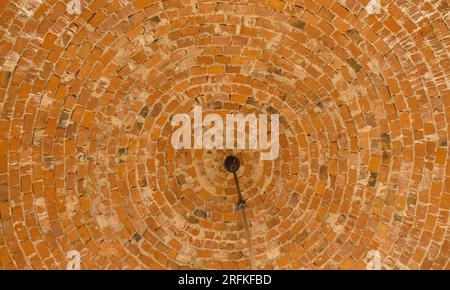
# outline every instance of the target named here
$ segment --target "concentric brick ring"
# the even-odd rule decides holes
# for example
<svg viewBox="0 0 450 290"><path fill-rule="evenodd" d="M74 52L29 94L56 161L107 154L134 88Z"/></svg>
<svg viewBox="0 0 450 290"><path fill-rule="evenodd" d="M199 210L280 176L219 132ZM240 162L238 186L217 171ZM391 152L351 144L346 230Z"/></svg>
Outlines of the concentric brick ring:
<svg viewBox="0 0 450 290"><path fill-rule="evenodd" d="M256 269L317 268L359 269L374 266L373 251L379 253L381 267L407 269L448 269L450 248L449 216L450 204L450 166L448 160L449 81L448 30L444 19L449 10L447 1L430 1L383 3L381 15L367 15L365 1L232 1L188 3L173 1L84 1L81 15L68 15L65 2L22 1L0 4L1 25L0 116L0 268L66 268L69 250L80 251L82 268L249 269L248 247L236 203L232 177L222 167L224 157L233 152L243 160L239 174L251 227ZM275 161L261 161L257 150L175 150L170 144L172 115L191 112L196 104L213 113L280 113L280 155Z"/></svg>

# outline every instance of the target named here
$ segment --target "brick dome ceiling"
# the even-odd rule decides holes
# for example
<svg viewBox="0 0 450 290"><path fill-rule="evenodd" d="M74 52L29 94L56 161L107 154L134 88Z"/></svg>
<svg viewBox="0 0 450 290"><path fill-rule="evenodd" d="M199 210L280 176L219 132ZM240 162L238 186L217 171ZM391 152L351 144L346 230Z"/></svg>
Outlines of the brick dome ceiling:
<svg viewBox="0 0 450 290"><path fill-rule="evenodd" d="M448 4L446 0L382 1L380 14L367 15L366 0L224 0L220 1L82 0L81 15L68 15L65 1L51 0L0 1L0 269L65 269L68 251L75 250L81 254L81 269L248 269L251 265L243 223L236 209L237 198L232 175L222 167L227 154L236 154L242 162L238 174L247 208L257 269L366 269L372 251L379 251L383 269L450 269L450 169L448 143L450 117ZM259 150L174 150L170 143L172 115L191 112L197 104L207 113L276 113L280 115L280 155L274 161L261 161Z"/></svg>

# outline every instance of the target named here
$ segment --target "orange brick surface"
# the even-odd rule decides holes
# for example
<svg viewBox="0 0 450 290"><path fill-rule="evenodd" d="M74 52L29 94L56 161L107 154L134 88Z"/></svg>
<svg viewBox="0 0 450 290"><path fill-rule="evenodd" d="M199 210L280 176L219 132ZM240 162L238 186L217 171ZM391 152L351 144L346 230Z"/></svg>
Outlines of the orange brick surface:
<svg viewBox="0 0 450 290"><path fill-rule="evenodd" d="M157 0L81 0L81 14L68 14L66 0L0 0L0 269L66 269L68 251L79 251L82 269L243 269L251 268L244 227L236 206L237 198L232 177L221 165L227 154L237 154L243 164L238 173L247 206L257 269L366 269L371 262L370 253L379 252L382 269L450 269L450 158L449 141L450 118L448 0L382 1L381 14L368 15L364 1L282 0L161 1ZM261 161L259 150L174 150L170 144L172 115L191 112L194 105L201 105L206 113L280 113L280 155L275 161Z"/></svg>

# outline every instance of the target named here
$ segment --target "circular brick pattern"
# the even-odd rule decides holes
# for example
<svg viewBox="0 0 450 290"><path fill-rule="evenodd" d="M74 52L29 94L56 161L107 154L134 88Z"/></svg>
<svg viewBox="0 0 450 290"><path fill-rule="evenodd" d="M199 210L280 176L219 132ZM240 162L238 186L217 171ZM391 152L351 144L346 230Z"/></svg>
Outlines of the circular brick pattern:
<svg viewBox="0 0 450 290"><path fill-rule="evenodd" d="M381 1L382 13L369 16L365 8L368 1L294 0L197 1L107 0L83 1L81 15L68 15L65 1L0 1L0 99L0 269L66 268L68 251L79 250L83 269L205 269L248 269L250 264L243 224L236 209L237 198L232 175L223 168L223 158L234 153L242 160L239 175L251 227L256 267L260 269L365 269L371 262L371 252L378 251L383 269L450 269L450 172L448 134L450 117L448 37L445 15L450 11L447 1ZM170 144L172 115L191 112L195 104L203 107L205 113L280 113L280 156L274 161L261 161L259 150L174 150Z"/></svg>

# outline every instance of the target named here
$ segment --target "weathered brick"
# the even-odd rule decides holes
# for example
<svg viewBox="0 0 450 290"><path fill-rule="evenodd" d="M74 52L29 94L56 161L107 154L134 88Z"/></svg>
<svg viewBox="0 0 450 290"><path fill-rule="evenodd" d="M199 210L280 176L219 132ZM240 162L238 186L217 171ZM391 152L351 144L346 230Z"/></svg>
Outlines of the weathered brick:
<svg viewBox="0 0 450 290"><path fill-rule="evenodd" d="M198 269L365 269L373 265L374 253L380 256L381 268L430 269L449 269L448 217L450 210L449 115L448 73L450 64L446 42L450 34L446 24L447 1L416 0L412 12L409 1L382 1L381 15L367 15L363 1L304 0L230 1L165 1L143 0L123 1L96 0L82 2L81 15L68 15L64 1L0 1L0 129L0 269L65 269L69 249L81 252L81 269ZM171 144L173 116L178 113L192 115L194 105L203 106L204 114L280 114L280 153L275 161L260 161L262 150L175 149ZM238 173L256 259L252 265L233 177L222 167L226 155L234 153L242 160Z"/></svg>

